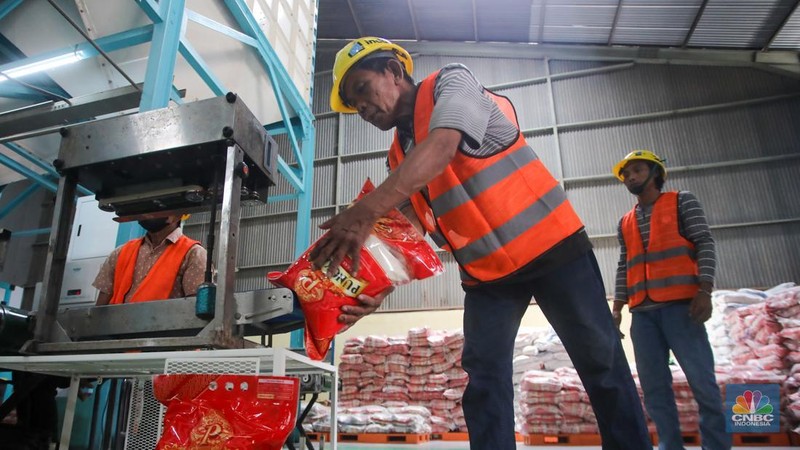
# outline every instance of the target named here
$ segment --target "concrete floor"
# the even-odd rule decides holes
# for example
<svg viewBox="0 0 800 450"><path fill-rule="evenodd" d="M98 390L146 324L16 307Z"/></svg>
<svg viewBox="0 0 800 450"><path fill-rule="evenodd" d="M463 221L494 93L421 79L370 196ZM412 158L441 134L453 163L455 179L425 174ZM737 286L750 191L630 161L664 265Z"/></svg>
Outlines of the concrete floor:
<svg viewBox="0 0 800 450"><path fill-rule="evenodd" d="M338 445L338 450L378 449L387 450L469 450L469 444L465 442L449 442L435 441L430 443L420 444L352 444L350 443ZM601 450L601 446L526 446L519 442L516 449L537 450L564 450L570 448L577 448L583 450ZM790 450L796 447L768 447L740 446L732 448L743 450ZM692 447L687 445L686 450L701 450L698 446ZM324 448L330 449L329 443ZM315 449L318 449L316 442Z"/></svg>

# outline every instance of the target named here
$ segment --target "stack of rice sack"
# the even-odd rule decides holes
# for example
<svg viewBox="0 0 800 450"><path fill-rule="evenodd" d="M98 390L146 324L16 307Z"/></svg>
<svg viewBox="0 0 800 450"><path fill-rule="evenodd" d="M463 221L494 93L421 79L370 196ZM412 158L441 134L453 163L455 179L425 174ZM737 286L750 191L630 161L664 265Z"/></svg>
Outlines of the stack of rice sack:
<svg viewBox="0 0 800 450"><path fill-rule="evenodd" d="M309 432L325 433L330 432L330 408L318 403L314 403L311 408L302 425L304 431ZM305 410L306 405L301 403L301 410Z"/></svg>
<svg viewBox="0 0 800 450"><path fill-rule="evenodd" d="M728 321L736 321L732 315L738 308L764 302L766 295L761 291L742 289L738 291L724 290L714 291L712 295L713 312L711 317L705 324L714 355L716 366L727 366L731 364L731 357L736 344L730 337Z"/></svg>
<svg viewBox="0 0 800 450"><path fill-rule="evenodd" d="M780 345L783 340L779 334L781 326L774 316L768 311L766 302L760 302L737 309L725 319L729 327L729 335L734 346L731 356L731 362L737 366L745 365L763 370L781 370L784 364L782 359L785 354L785 349Z"/></svg>
<svg viewBox="0 0 800 450"><path fill-rule="evenodd" d="M520 329L515 345L514 370L515 384L519 384L523 374L530 370L538 370L551 371L564 367L574 367L560 339L551 327Z"/></svg>
<svg viewBox="0 0 800 450"><path fill-rule="evenodd" d="M782 418L782 425L789 427L796 427L796 432L800 433L800 427L796 426L800 423L800 380L800 288L791 283L785 283L766 291L768 297L765 302L769 313L775 318L782 328L779 334L781 339L780 348L780 354L782 358L785 377L781 394ZM777 353L778 349L771 349L770 351Z"/></svg>
<svg viewBox="0 0 800 450"><path fill-rule="evenodd" d="M743 289L736 292L739 300L760 297L764 299L736 309L725 316L725 322L729 327L729 336L733 345L731 356L732 367L729 374L729 383L766 383L782 385L781 396L783 409L781 416L782 425L788 426L791 418L796 424L800 414L795 415L792 410L797 391L800 387L800 376L796 380L792 374L800 371L800 366L794 367L800 360L800 289L792 283L784 283L766 291Z"/></svg>
<svg viewBox="0 0 800 450"><path fill-rule="evenodd" d="M409 331L407 336L397 337L369 336L349 339L345 344L339 368L343 391L340 396L340 406L347 408L376 405L384 407L401 408L408 405L423 406L429 412L424 421L432 432L467 431L460 400L469 379L460 364L464 340L462 331L434 332L426 328L414 328ZM352 426L357 427L362 416L351 418L356 421ZM382 424L387 422L384 416L378 416Z"/></svg>
<svg viewBox="0 0 800 450"><path fill-rule="evenodd" d="M390 434L427 434L431 432L430 417L430 411L420 406L402 406L386 407L375 405L341 408L337 415L337 421L340 433L353 434L373 433Z"/></svg>
<svg viewBox="0 0 800 450"><path fill-rule="evenodd" d="M574 369L563 367L553 371L533 370L526 372L521 380L519 394L517 398L519 405L517 418L518 430L525 435L538 434L554 434L558 433L573 434L594 434L598 433L596 418L590 405L588 397Z"/></svg>

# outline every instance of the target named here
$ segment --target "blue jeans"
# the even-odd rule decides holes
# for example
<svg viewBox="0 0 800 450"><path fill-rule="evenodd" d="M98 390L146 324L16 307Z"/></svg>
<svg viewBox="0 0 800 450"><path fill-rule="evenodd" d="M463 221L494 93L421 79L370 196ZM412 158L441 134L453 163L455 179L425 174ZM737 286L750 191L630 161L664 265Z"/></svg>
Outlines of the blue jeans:
<svg viewBox="0 0 800 450"><path fill-rule="evenodd" d="M731 435L726 433L721 394L715 378L713 354L704 325L695 323L689 316L689 302L676 302L650 311L632 312L631 336L646 409L656 425L660 450L679 450L684 448L672 384L672 376L668 363L670 348L684 372L699 408L702 448L712 450L727 450L731 448Z"/></svg>
<svg viewBox="0 0 800 450"><path fill-rule="evenodd" d="M652 444L647 430L641 405L621 343L607 304L601 276L593 253L590 252L535 279L465 288L464 333L465 337L462 364L469 376L469 383L464 394L462 403L469 434L471 450L502 450L515 449L514 421L513 360L514 343L522 317L533 297L565 346L589 396L596 415L605 450L652 450Z"/></svg>

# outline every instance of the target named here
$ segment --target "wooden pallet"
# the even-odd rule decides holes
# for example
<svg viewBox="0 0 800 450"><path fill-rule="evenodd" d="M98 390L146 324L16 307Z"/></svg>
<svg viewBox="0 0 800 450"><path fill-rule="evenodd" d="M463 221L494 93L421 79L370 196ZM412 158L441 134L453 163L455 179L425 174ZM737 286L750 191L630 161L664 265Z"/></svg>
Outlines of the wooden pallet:
<svg viewBox="0 0 800 450"><path fill-rule="evenodd" d="M454 441L469 441L469 434L466 432L449 432L445 433L435 433L431 434L431 440ZM519 433L515 433L515 440L518 442L523 442L523 435Z"/></svg>
<svg viewBox="0 0 800 450"><path fill-rule="evenodd" d="M431 440L452 441L468 441L469 437L468 433L464 432L448 432L444 433L431 433Z"/></svg>
<svg viewBox="0 0 800 450"><path fill-rule="evenodd" d="M789 434L784 432L778 433L737 433L733 434L733 446L787 446L792 444Z"/></svg>
<svg viewBox="0 0 800 450"><path fill-rule="evenodd" d="M734 433L732 436L732 442L734 446L787 446L792 444L789 434L782 432L777 433ZM684 444L698 447L701 443L701 438L699 433L684 433L683 438ZM653 445L658 445L658 438L657 433L651 433Z"/></svg>
<svg viewBox="0 0 800 450"><path fill-rule="evenodd" d="M684 444L694 446L700 446L700 433L683 433L682 435ZM651 433L651 440L654 446L658 445L659 441L657 433Z"/></svg>
<svg viewBox="0 0 800 450"><path fill-rule="evenodd" d="M315 441L315 442L319 441L321 436L324 436L325 442L329 442L330 440L330 433L307 432L306 435L307 439L311 441Z"/></svg>
<svg viewBox="0 0 800 450"><path fill-rule="evenodd" d="M377 443L397 443L416 444L428 442L432 439L430 434L380 434L376 433L352 434L339 433L338 438L339 442Z"/></svg>
<svg viewBox="0 0 800 450"><path fill-rule="evenodd" d="M599 434L535 434L533 435L527 435L523 436L525 445L601 445L601 438Z"/></svg>

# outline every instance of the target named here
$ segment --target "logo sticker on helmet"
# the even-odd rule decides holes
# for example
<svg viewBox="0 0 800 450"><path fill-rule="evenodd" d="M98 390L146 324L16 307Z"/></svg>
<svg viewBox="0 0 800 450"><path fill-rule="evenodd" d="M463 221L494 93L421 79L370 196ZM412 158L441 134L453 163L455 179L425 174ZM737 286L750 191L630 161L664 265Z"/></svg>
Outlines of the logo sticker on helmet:
<svg viewBox="0 0 800 450"><path fill-rule="evenodd" d="M354 56L364 49L364 46L360 44L362 43L356 42L351 48L349 52L348 51L348 56L352 57Z"/></svg>

